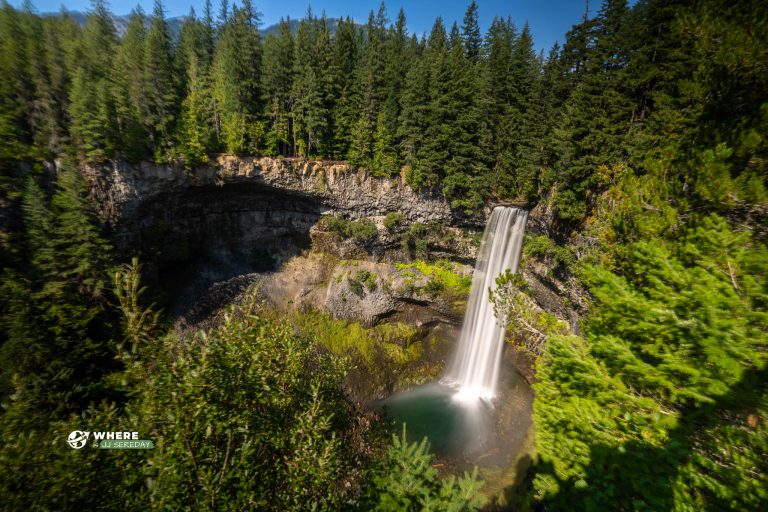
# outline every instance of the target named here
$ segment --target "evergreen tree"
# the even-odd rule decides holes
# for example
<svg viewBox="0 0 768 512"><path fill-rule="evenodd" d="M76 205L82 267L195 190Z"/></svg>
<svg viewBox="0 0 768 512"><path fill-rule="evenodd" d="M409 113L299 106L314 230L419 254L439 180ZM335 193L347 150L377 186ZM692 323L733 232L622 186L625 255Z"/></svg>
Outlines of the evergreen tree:
<svg viewBox="0 0 768 512"><path fill-rule="evenodd" d="M216 44L212 73L213 95L215 108L216 130L225 149L231 153L256 152L264 142L265 131L264 126L259 117L263 111L261 89L261 63L262 53L260 36L258 32L259 16L252 6L251 2L246 0L241 8L234 6L230 17L220 27L220 35ZM222 12L225 12L226 3L222 3Z"/></svg>
<svg viewBox="0 0 768 512"><path fill-rule="evenodd" d="M130 16L127 28L116 57L116 102L117 124L121 139L120 152L130 160L137 160L151 156L149 134L147 129L146 122L150 115L145 68L145 49L147 20L141 9L137 8Z"/></svg>
<svg viewBox="0 0 768 512"><path fill-rule="evenodd" d="M400 97L408 68L412 61L412 56L408 51L409 39L405 25L406 21L404 11L400 9L396 23L389 29L386 39L385 56L386 54L385 70L386 80L384 86L383 104L380 112L384 114L382 120L384 124L382 130L386 130L387 134L381 132L381 136L394 143L398 128L398 121L400 114ZM392 155L398 160L398 146L394 146ZM379 130L379 121L377 117L377 134Z"/></svg>
<svg viewBox="0 0 768 512"><path fill-rule="evenodd" d="M454 23L451 32L448 55L445 68L447 80L443 98L437 97L443 120L435 121L444 124L439 130L444 136L447 146L447 158L442 166L444 170L443 191L452 201L453 207L460 207L469 212L481 208L487 193L487 187L483 174L486 167L485 155L482 148L486 133L481 100L476 93L479 87L476 75L464 49L458 28Z"/></svg>
<svg viewBox="0 0 768 512"><path fill-rule="evenodd" d="M348 155L348 159L351 166L369 169L373 159L373 142L375 130L375 126L373 121L374 111L374 102L372 98L374 94L374 85L370 79L365 86L365 92L362 103L363 107L352 132L352 141Z"/></svg>
<svg viewBox="0 0 768 512"><path fill-rule="evenodd" d="M421 160L424 156L425 135L429 102L429 70L427 60L424 56L424 50L425 42L417 43L412 39L411 45L413 49L414 59L412 64L405 77L404 86L400 99L401 109L397 134L400 140L401 152L403 156L406 168L406 177L409 183L417 188L425 185L429 181L423 173Z"/></svg>
<svg viewBox="0 0 768 512"><path fill-rule="evenodd" d="M280 154L292 154L293 144L291 109L292 109L291 93L293 85L294 42L290 26L290 19L280 21L277 34L266 36L264 45L263 84L267 114L271 122L269 138L273 141L267 148Z"/></svg>
<svg viewBox="0 0 768 512"><path fill-rule="evenodd" d="M375 176L391 176L395 174L400 170L397 161L396 147L393 140L386 122L386 114L382 111L378 115L374 139L373 152L371 164L371 173Z"/></svg>
<svg viewBox="0 0 768 512"><path fill-rule="evenodd" d="M215 145L214 140L214 135L211 122L213 100L208 76L198 63L198 56L194 52L190 58L187 83L188 93L182 105L181 124L181 150L184 160L185 167L189 168L206 163L208 159L208 154Z"/></svg>
<svg viewBox="0 0 768 512"><path fill-rule="evenodd" d="M427 87L428 99L424 124L423 146L416 153L415 166L410 167L408 177L410 184L416 188L437 186L442 176L443 166L449 157L448 148L450 146L451 130L449 119L454 113L450 112L447 104L448 72L447 59L448 53L446 32L441 18L438 18L432 28L424 55L427 77L426 81Z"/></svg>
<svg viewBox="0 0 768 512"><path fill-rule="evenodd" d="M332 121L335 73L333 67L332 52L329 27L325 18L317 19L309 10L305 19L301 20L296 36L293 91L293 127L298 155L307 157L314 154L329 154L331 145Z"/></svg>
<svg viewBox="0 0 768 512"><path fill-rule="evenodd" d="M349 159L354 165L366 167L370 167L373 156L373 140L377 116L385 97L386 47L386 26L388 22L385 5L382 1L376 14L370 12L366 28L366 35L363 52L364 58L359 70L359 81L362 93L359 117L352 133L352 140L349 155Z"/></svg>
<svg viewBox="0 0 768 512"><path fill-rule="evenodd" d="M152 143L156 160L164 161L166 152L173 146L171 135L176 117L178 99L175 82L173 76L173 59L170 35L165 16L162 0L155 0L154 7L149 29L146 36L144 68L148 109L145 119Z"/></svg>
<svg viewBox="0 0 768 512"><path fill-rule="evenodd" d="M7 331L7 339L0 349L0 367L3 387L7 390L14 374L23 378L37 410L59 415L104 396L102 375L109 366L109 317L105 314L103 292L110 248L100 237L93 212L84 200L84 185L78 171L67 162L59 173L57 188L49 204L39 186L30 178L24 197L25 224L29 235L29 263L23 274L6 274L3 286L10 312L3 324Z"/></svg>
<svg viewBox="0 0 768 512"><path fill-rule="evenodd" d="M478 18L478 6L476 2L472 0L466 10L463 21L462 30L462 38L468 60L474 64L478 62L481 56L482 45L482 41Z"/></svg>
<svg viewBox="0 0 768 512"><path fill-rule="evenodd" d="M582 219L588 211L592 190L597 184L596 179L598 168L615 164L625 159L623 142L631 116L631 105L622 88L621 76L626 63L627 56L623 29L627 14L626 0L607 0L594 21L587 22L587 30L594 34L592 42L582 52L583 57L579 63L577 85L565 105L561 127L557 132L558 145L563 149L557 168L559 187L555 202L560 218L572 221Z"/></svg>
<svg viewBox="0 0 768 512"><path fill-rule="evenodd" d="M92 11L88 14L83 36L83 61L74 73L70 98L70 109L72 138L80 152L85 157L99 159L114 155L117 138L114 127L113 120L117 118L114 98L113 65L117 40L110 15L103 0L94 0Z"/></svg>
<svg viewBox="0 0 768 512"><path fill-rule="evenodd" d="M44 36L44 71L36 75L36 85L39 109L40 113L36 130L35 143L47 157L62 154L69 143L68 128L68 118L69 92L71 85L70 69L66 65L67 56L66 39L66 31L62 29L73 22L65 17L60 20L56 19L43 20L42 28Z"/></svg>
<svg viewBox="0 0 768 512"><path fill-rule="evenodd" d="M19 158L25 156L28 146L31 141L31 132L27 119L27 108L32 89L29 78L25 69L25 41L19 13L5 2L0 7L0 72L4 78L0 83L0 158Z"/></svg>
<svg viewBox="0 0 768 512"><path fill-rule="evenodd" d="M338 91L338 98L335 104L333 115L333 126L334 150L332 155L336 158L345 158L348 154L352 140L352 132L355 125L359 111L361 87L356 79L361 60L362 34L353 21L349 17L338 21L333 42L333 57L336 74L335 90Z"/></svg>

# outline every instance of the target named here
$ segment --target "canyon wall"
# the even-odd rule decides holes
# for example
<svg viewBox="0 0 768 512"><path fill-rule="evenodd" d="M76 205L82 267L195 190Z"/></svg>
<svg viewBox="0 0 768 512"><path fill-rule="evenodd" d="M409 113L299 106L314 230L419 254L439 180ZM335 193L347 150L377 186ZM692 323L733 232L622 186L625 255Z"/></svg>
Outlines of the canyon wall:
<svg viewBox="0 0 768 512"><path fill-rule="evenodd" d="M332 211L343 213L350 218L371 217L397 211L403 214L409 222L426 222L432 220L452 222L456 219L448 202L438 194L430 192L416 192L407 185L402 176L391 179L372 177L367 172L351 169L346 163L283 158L220 156L207 165L188 171L179 166L149 163L132 164L116 161L84 165L84 173L103 217L115 225L124 224L127 230L148 202L163 201L173 195L179 196L219 188L233 191L237 188L250 188L254 193L252 204L243 196L245 202L236 204L240 210L269 208L257 203L266 197L293 198L299 203L316 205L315 210L320 213ZM293 205L292 199L281 206L285 210L290 210Z"/></svg>

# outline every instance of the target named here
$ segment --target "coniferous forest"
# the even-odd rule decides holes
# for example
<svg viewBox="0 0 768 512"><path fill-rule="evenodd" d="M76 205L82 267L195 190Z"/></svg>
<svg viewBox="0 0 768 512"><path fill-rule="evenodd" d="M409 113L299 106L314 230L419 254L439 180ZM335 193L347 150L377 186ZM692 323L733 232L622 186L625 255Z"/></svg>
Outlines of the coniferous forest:
<svg viewBox="0 0 768 512"><path fill-rule="evenodd" d="M297 24L287 19L263 37L258 6L249 0L211 5L185 18L178 33L171 30L160 0L150 14L136 8L119 35L105 1L95 0L83 24L66 12L42 17L29 2L18 8L0 2L0 510L69 510L763 510L768 510L768 3L760 0L605 0L582 18L548 53L536 53L530 28L499 16L483 32L473 0L459 24L437 19L428 35L408 33L406 12L390 13L383 3L363 23L308 12ZM514 204L546 211L549 233L526 238L523 257L545 262L552 274L577 285L586 311L576 329L564 330L540 321L536 345L513 328L528 289L516 279L506 285L521 297L510 321L509 346L533 357L535 454L505 506L490 499L477 472L444 475L426 443L415 443L359 411L345 396L344 382L356 363L324 346L318 321L303 329L252 302L233 306L221 321L198 334L174 329L162 291L145 287L142 263L116 245L80 170L88 163L151 161L184 168L191 176L217 154L348 162L350 168L380 178L401 178L415 191L444 198L462 219L482 215L487 205ZM71 450L65 443L68 433L84 429L137 431L156 442L153 450ZM407 231L426 239L425 227ZM388 216L395 232L402 219Z"/></svg>

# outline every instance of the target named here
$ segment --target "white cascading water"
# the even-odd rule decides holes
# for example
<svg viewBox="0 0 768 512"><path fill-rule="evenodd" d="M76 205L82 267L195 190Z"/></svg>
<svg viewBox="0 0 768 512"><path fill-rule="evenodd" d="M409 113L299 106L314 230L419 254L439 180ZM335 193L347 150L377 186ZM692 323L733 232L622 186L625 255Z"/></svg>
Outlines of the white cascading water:
<svg viewBox="0 0 768 512"><path fill-rule="evenodd" d="M505 330L497 321L489 297L489 289L496 287L495 279L508 268L513 273L517 271L528 212L517 208L507 207L495 207L489 219L478 252L469 300L455 359L444 381L458 388L455 399L464 402L492 399L496 394Z"/></svg>

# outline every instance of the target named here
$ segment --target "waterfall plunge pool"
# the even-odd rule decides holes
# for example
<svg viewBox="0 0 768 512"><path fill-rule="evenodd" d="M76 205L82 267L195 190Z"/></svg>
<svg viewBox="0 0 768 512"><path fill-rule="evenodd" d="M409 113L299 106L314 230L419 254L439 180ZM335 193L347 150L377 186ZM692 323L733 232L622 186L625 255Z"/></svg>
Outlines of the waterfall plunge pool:
<svg viewBox="0 0 768 512"><path fill-rule="evenodd" d="M456 400L457 388L440 383L430 383L395 394L372 405L387 419L394 422L396 431L401 431L405 423L407 437L410 442L419 442L426 436L438 462L459 471L470 470L475 466L504 468L513 464L522 448L531 425L532 403L532 391L529 385L511 368L504 364L496 398L491 402L480 400Z"/></svg>

